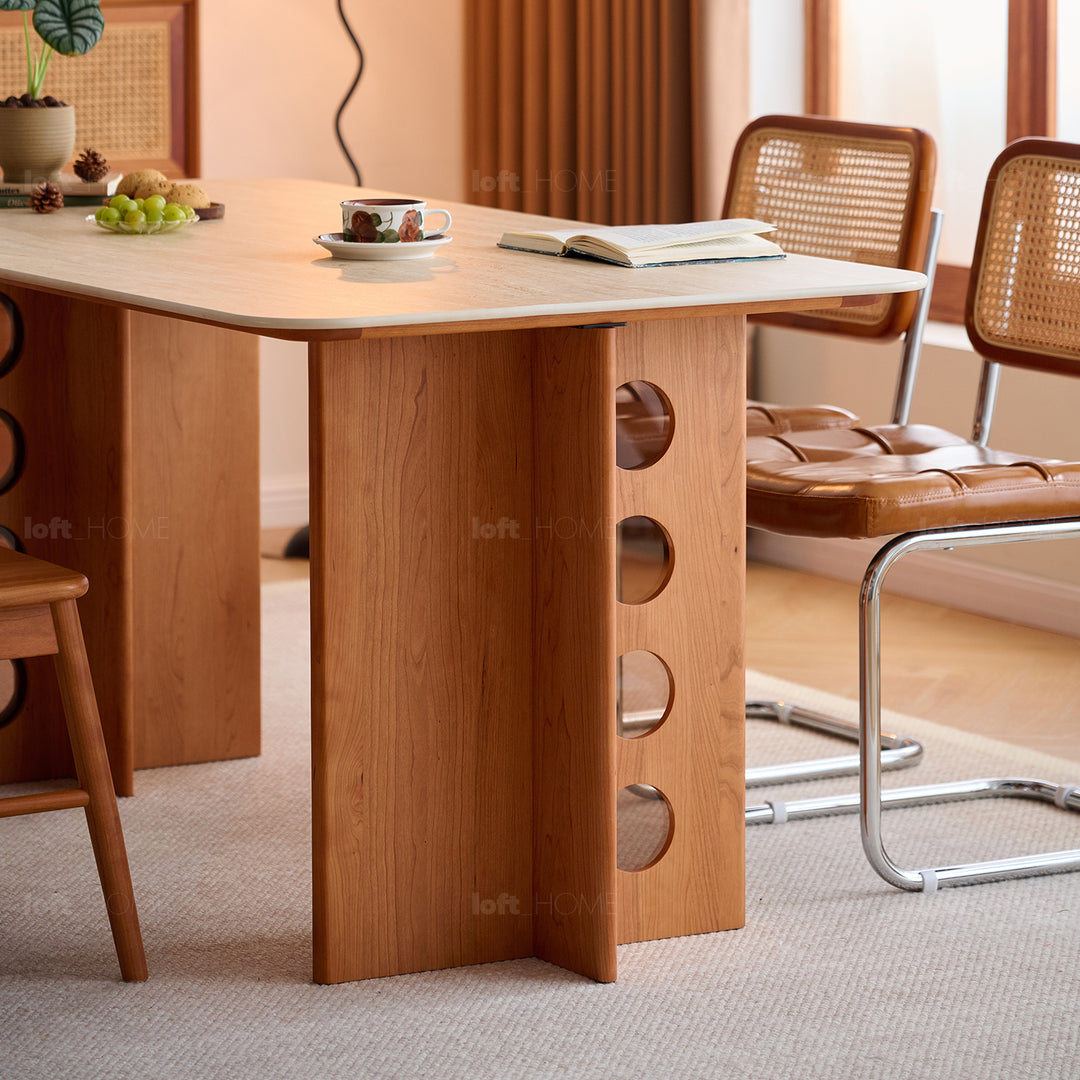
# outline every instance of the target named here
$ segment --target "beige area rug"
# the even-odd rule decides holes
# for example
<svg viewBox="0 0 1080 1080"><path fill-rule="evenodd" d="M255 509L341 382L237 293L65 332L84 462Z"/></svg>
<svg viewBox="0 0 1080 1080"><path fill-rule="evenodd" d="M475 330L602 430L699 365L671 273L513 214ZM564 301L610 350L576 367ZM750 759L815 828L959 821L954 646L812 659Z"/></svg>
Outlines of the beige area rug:
<svg viewBox="0 0 1080 1080"><path fill-rule="evenodd" d="M81 814L51 814L0 822L0 1078L214 1078L413 1078L620 1077L779 1080L960 1077L1061 1078L1080 1076L1080 873L917 894L895 892L873 874L860 854L854 817L748 829L748 926L740 931L622 946L617 984L599 985L534 959L325 987L310 984L306 584L284 583L265 590L265 752L259 759L139 772L136 797L121 804L152 976L145 985L120 984ZM1042 847L1080 846L1080 815L1000 801L891 812L887 827L896 856L951 860ZM1080 782L1080 766L1010 749L924 722L889 716L889 724L925 739L926 762L889 778L891 784L1009 772ZM821 737L795 737L761 720L750 725L751 763L824 752ZM851 705L753 676L751 691L851 711ZM844 780L786 789L784 798L853 786Z"/></svg>

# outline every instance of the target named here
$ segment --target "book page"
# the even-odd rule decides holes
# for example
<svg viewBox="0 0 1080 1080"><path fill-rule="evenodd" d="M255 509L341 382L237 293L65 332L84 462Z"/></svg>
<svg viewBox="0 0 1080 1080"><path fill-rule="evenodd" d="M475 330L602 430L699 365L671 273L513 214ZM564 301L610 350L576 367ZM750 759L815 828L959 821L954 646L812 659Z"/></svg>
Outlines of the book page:
<svg viewBox="0 0 1080 1080"><path fill-rule="evenodd" d="M734 235L708 238L702 240L644 248L636 248L629 251L617 251L610 245L587 238L580 238L573 243L572 250L580 253L637 265L654 265L669 262L686 262L698 260L719 261L749 258L783 256L783 251L779 246L762 236L751 233L740 233Z"/></svg>
<svg viewBox="0 0 1080 1080"><path fill-rule="evenodd" d="M514 231L503 234L504 239L513 238L519 238L551 240L557 241L560 245L573 238L583 235L592 235L592 233L585 234L579 229L565 229L540 232L520 232ZM604 231L602 228L596 231Z"/></svg>
<svg viewBox="0 0 1080 1080"><path fill-rule="evenodd" d="M718 239L741 234L755 234L774 231L775 226L759 221L748 219L719 220L674 224L644 225L596 228L584 235L622 251L641 251ZM567 238L577 235L570 231Z"/></svg>
<svg viewBox="0 0 1080 1080"><path fill-rule="evenodd" d="M547 254L562 254L567 241L580 235L580 230L568 229L548 232L505 232L498 242L498 246Z"/></svg>

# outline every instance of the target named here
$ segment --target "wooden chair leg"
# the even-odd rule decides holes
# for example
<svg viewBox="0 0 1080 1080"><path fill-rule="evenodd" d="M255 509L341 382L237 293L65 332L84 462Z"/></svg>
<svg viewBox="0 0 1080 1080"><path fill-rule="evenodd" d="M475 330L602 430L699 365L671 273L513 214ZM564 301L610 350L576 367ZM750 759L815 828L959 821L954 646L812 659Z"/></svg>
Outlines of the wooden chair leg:
<svg viewBox="0 0 1080 1080"><path fill-rule="evenodd" d="M148 973L120 818L76 604L73 599L51 604L58 649L54 659L79 783L89 796L85 812L122 976L125 981L145 981Z"/></svg>

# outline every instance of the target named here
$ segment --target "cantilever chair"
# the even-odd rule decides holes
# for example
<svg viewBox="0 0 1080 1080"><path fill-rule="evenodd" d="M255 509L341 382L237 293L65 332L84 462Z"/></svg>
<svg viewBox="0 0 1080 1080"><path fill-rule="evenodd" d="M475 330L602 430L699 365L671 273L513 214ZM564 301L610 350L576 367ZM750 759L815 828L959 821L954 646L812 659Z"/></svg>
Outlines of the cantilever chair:
<svg viewBox="0 0 1080 1080"><path fill-rule="evenodd" d="M787 252L923 271L929 283L919 295L908 293L882 297L871 305L757 316L751 321L794 328L838 338L890 343L903 336L903 346L893 404L892 423L907 423L929 303L942 215L930 207L937 157L932 137L917 129L845 122L826 117L770 115L754 120L742 133L734 150L723 216L760 219L777 225L776 239ZM750 400L747 404L747 435L753 436L851 428L860 422L852 412L833 405L789 406ZM794 724L855 741L859 730L852 722L779 701L747 701L746 717ZM747 770L748 786L857 772L858 755L850 755ZM923 751L914 739L885 733L880 747L885 768L915 764Z"/></svg>
<svg viewBox="0 0 1080 1080"><path fill-rule="evenodd" d="M876 746L880 732L880 594L888 571L907 553L1013 542L1080 537L1080 461L1063 462L988 448L987 443L1001 364L1052 375L1080 377L1080 145L1030 137L1013 143L996 158L986 184L964 317L970 342L984 359L972 435L968 439L939 428L904 424L752 438L747 479L749 525L805 537L890 538L871 561L864 577L860 602L860 788L858 796L788 803L779 817L788 819L841 810L859 810L863 848L874 869L890 884L913 891L1048 871L1080 869L1080 849L960 865L913 869L897 866L884 849L881 833L882 808L990 796L1017 796L1048 801L1063 809L1080 811L1080 787L1023 778L995 778L883 791ZM748 810L749 821L779 820L769 805Z"/></svg>
<svg viewBox="0 0 1080 1080"><path fill-rule="evenodd" d="M0 818L65 809L84 808L122 977L127 982L147 979L147 968L120 819L76 604L88 587L87 579L82 575L0 546L0 657L8 659L53 655L78 781L77 787L0 798Z"/></svg>

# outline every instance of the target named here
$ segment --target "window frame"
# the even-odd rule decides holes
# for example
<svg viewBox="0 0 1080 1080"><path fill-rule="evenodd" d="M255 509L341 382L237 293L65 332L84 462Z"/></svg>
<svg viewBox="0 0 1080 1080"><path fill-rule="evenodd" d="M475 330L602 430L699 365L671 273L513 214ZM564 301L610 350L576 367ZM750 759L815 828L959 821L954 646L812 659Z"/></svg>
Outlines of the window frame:
<svg viewBox="0 0 1080 1080"><path fill-rule="evenodd" d="M1006 143L1025 136L1056 136L1057 57L1057 0L1008 0ZM839 0L804 0L805 49L804 60L804 111L810 114L838 116L839 90ZM938 263L929 318L945 322L962 323L971 266Z"/></svg>

